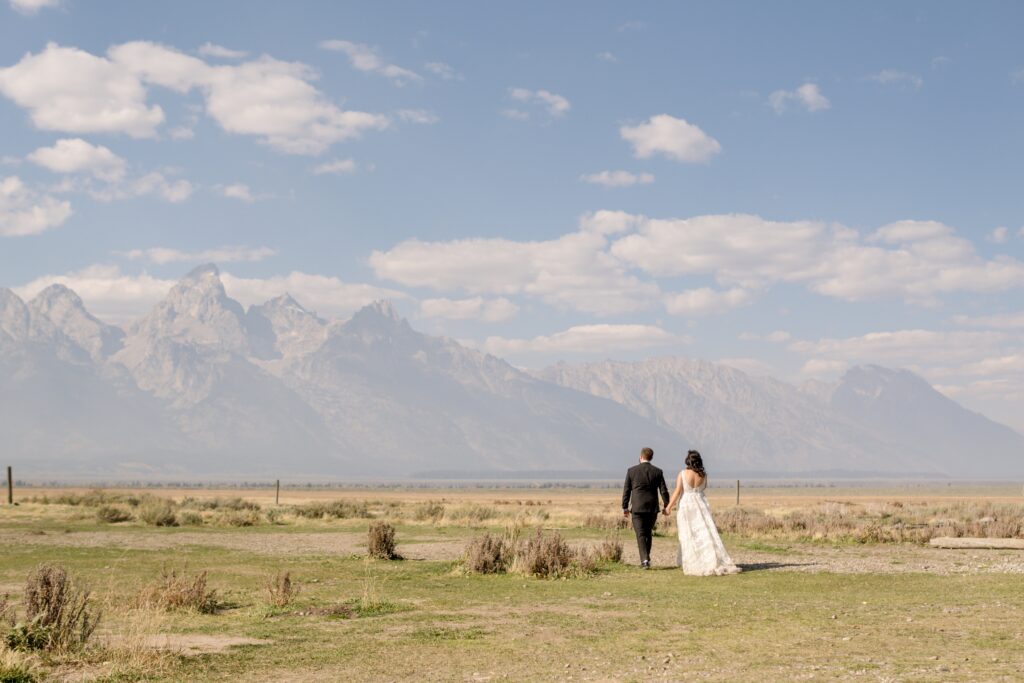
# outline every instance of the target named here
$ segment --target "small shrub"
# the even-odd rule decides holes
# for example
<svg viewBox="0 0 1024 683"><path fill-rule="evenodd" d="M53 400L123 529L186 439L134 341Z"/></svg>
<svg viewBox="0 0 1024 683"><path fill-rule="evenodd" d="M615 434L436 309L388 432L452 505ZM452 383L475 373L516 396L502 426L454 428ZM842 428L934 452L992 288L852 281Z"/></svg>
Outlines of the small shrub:
<svg viewBox="0 0 1024 683"><path fill-rule="evenodd" d="M586 550L574 551L558 532L545 535L542 529L538 528L536 534L518 543L515 552L515 556L512 567L513 571L542 578L566 578L586 575L594 571L596 562L594 556Z"/></svg>
<svg viewBox="0 0 1024 683"><path fill-rule="evenodd" d="M599 561L616 563L621 562L623 554L623 546L620 540L616 537L610 535L605 538L597 549L595 558Z"/></svg>
<svg viewBox="0 0 1024 683"><path fill-rule="evenodd" d="M220 513L219 520L221 524L236 527L249 527L256 526L261 522L261 517L259 513L250 509L237 510L227 509Z"/></svg>
<svg viewBox="0 0 1024 683"><path fill-rule="evenodd" d="M444 517L446 509L444 505L438 502L432 501L419 504L413 509L413 519L417 521L430 521L436 523Z"/></svg>
<svg viewBox="0 0 1024 683"><path fill-rule="evenodd" d="M119 523L129 521L133 519L131 513L119 507L106 505L97 508L96 515L97 521L103 523Z"/></svg>
<svg viewBox="0 0 1024 683"><path fill-rule="evenodd" d="M446 516L453 521L471 524L479 524L483 522L498 517L498 512L494 508L486 506L476 505L470 505L445 512Z"/></svg>
<svg viewBox="0 0 1024 683"><path fill-rule="evenodd" d="M626 528L628 522L623 516L619 515L611 516L590 514L584 517L581 521L581 527L606 530L616 530Z"/></svg>
<svg viewBox="0 0 1024 683"><path fill-rule="evenodd" d="M354 502L339 500L328 503L316 502L292 507L292 512L300 517L314 519L333 518L337 519L360 518L367 518L371 516L366 502Z"/></svg>
<svg viewBox="0 0 1024 683"><path fill-rule="evenodd" d="M99 613L91 608L91 591L76 587L64 568L56 565L43 564L36 568L28 577L25 592L25 605L26 621L16 624L4 638L6 646L13 650L40 650L66 652L80 649L85 646L94 633L99 621ZM14 614L5 604L4 611L9 614Z"/></svg>
<svg viewBox="0 0 1024 683"><path fill-rule="evenodd" d="M203 526L205 522L204 518L200 513L193 510L182 510L176 514L178 524L182 526L191 526L195 527L199 526Z"/></svg>
<svg viewBox="0 0 1024 683"><path fill-rule="evenodd" d="M0 683L35 683L38 679L36 675L36 663L30 656L14 651L0 651Z"/></svg>
<svg viewBox="0 0 1024 683"><path fill-rule="evenodd" d="M189 497L182 501L182 507L201 511L220 510L242 511L247 510L257 512L261 510L261 506L257 503L252 501L248 501L240 497L227 498L197 499Z"/></svg>
<svg viewBox="0 0 1024 683"><path fill-rule="evenodd" d="M290 572L279 572L274 576L267 580L266 586L269 596L269 600L270 604L276 607L285 607L292 603L298 595L300 591L299 585L291 580Z"/></svg>
<svg viewBox="0 0 1024 683"><path fill-rule="evenodd" d="M192 577L183 574L179 576L177 571L164 569L156 582L141 591L138 602L142 606L160 608L170 611L177 610L196 612L203 614L213 614L219 609L219 602L214 589L209 589L207 572L201 572Z"/></svg>
<svg viewBox="0 0 1024 683"><path fill-rule="evenodd" d="M179 525L173 505L167 501L151 501L140 508L139 515L140 519L148 525L160 527L171 527Z"/></svg>
<svg viewBox="0 0 1024 683"><path fill-rule="evenodd" d="M369 556L378 559L390 560L399 558L395 551L395 529L392 525L382 522L376 522L369 527L368 534L368 550Z"/></svg>
<svg viewBox="0 0 1024 683"><path fill-rule="evenodd" d="M513 561L513 547L507 538L485 533L485 534L471 538L466 548L463 563L467 571L483 574L505 573Z"/></svg>
<svg viewBox="0 0 1024 683"><path fill-rule="evenodd" d="M270 508L265 511L264 514L268 523L273 525L284 524L283 513L279 508Z"/></svg>

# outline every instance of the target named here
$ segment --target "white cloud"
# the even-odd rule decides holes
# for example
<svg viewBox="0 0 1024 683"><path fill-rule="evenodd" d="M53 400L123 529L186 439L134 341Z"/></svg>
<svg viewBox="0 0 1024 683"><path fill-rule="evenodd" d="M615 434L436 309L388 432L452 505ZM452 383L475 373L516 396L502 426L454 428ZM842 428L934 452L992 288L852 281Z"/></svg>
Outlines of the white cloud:
<svg viewBox="0 0 1024 683"><path fill-rule="evenodd" d="M937 68L945 66L952 63L952 59L948 57L939 55L931 59L931 64L932 68Z"/></svg>
<svg viewBox="0 0 1024 683"><path fill-rule="evenodd" d="M123 273L116 265L94 265L82 270L60 275L46 275L13 290L24 299L33 297L44 288L55 283L63 284L78 293L90 311L99 318L115 324L126 324L146 314L175 284L174 280L156 278L144 272L136 275ZM286 275L258 279L237 277L229 273L222 273L221 277L229 295L246 305L258 304L285 293L290 293L303 305L326 316L347 316L363 306L380 299L403 299L408 297L404 293L364 284L346 283L335 277L293 272Z"/></svg>
<svg viewBox="0 0 1024 683"><path fill-rule="evenodd" d="M133 137L153 137L165 117L160 106L146 106L146 88L132 72L120 64L75 48L67 48L50 43L37 55L27 54L16 65L0 70L0 92L28 111L36 128L76 133L124 133Z"/></svg>
<svg viewBox="0 0 1024 683"><path fill-rule="evenodd" d="M106 147L91 144L79 138L58 140L52 147L38 148L27 156L27 159L56 173L87 173L106 181L115 182L124 177L126 165L126 161Z"/></svg>
<svg viewBox="0 0 1024 683"><path fill-rule="evenodd" d="M997 314L982 316L974 316L958 315L953 318L953 322L958 325L972 327L996 329L1024 329L1024 311L1012 313Z"/></svg>
<svg viewBox="0 0 1024 683"><path fill-rule="evenodd" d="M262 142L287 153L316 154L341 141L352 139L367 131L386 128L389 124L387 116L357 111L341 110L310 84L318 75L304 64L279 61L267 56L238 64L210 65L198 58L155 43L140 41L111 46L105 58L51 43L38 55L26 55L16 65L0 70L0 92L30 112L34 124L40 129L82 133L92 132L123 133L135 137L154 137L165 116L160 106L147 106L147 86L160 86L182 94L197 89L203 94L206 113L229 133L255 136Z"/></svg>
<svg viewBox="0 0 1024 683"><path fill-rule="evenodd" d="M170 203L179 203L188 199L194 192L196 188L192 183L184 179L170 179L163 172L153 171L136 178L103 185L97 185L90 183L71 183L64 187L69 190L80 190L84 191L97 200L107 202L155 195Z"/></svg>
<svg viewBox="0 0 1024 683"><path fill-rule="evenodd" d="M612 53L607 51L603 51L596 55L597 59L610 63L618 63L619 61L618 57Z"/></svg>
<svg viewBox="0 0 1024 683"><path fill-rule="evenodd" d="M830 360L914 367L921 367L954 363L975 362L978 358L998 353L1012 338L1004 332L982 331L940 331L913 329L869 333L861 336L842 338L825 338L815 341L797 340L788 347L794 351Z"/></svg>
<svg viewBox="0 0 1024 683"><path fill-rule="evenodd" d="M59 6L61 0L9 0L11 8L23 14L29 15L37 13L40 9Z"/></svg>
<svg viewBox="0 0 1024 683"><path fill-rule="evenodd" d="M841 360L811 359L804 363L800 371L801 376L814 378L823 377L835 377L841 375L848 369L849 365L847 362Z"/></svg>
<svg viewBox="0 0 1024 683"><path fill-rule="evenodd" d="M571 108L569 100L563 96L542 89L535 91L523 88L511 87L507 90L510 97L516 101L538 105L544 108L551 117L559 118L565 116Z"/></svg>
<svg viewBox="0 0 1024 683"><path fill-rule="evenodd" d="M646 27L646 22L635 20L631 20L620 24L617 28L617 32L636 31L643 31Z"/></svg>
<svg viewBox="0 0 1024 683"><path fill-rule="evenodd" d="M209 57L225 59L241 59L246 57L248 53L244 51L230 49L223 46L207 42L200 47L197 51L200 55Z"/></svg>
<svg viewBox="0 0 1024 683"><path fill-rule="evenodd" d="M662 347L683 343L687 340L656 326L633 324L597 324L576 326L549 336L540 336L529 339L512 339L495 336L488 337L481 346L489 353L499 356L536 353L541 354L563 353L598 354Z"/></svg>
<svg viewBox="0 0 1024 683"><path fill-rule="evenodd" d="M227 198L237 199L244 202L253 203L256 199L251 192L250 188L246 184L240 183L235 183L221 188L222 195Z"/></svg>
<svg viewBox="0 0 1024 683"><path fill-rule="evenodd" d="M655 179L653 175L649 173L642 173L636 174L626 171L621 170L617 171L609 171L607 170L596 173L588 174L581 176L581 180L588 183L602 185L606 187L627 187L639 184L648 184L653 183Z"/></svg>
<svg viewBox="0 0 1024 683"><path fill-rule="evenodd" d="M665 295L665 308L672 315L699 315L724 312L749 303L752 298L751 293L743 289L735 288L723 291L719 291L706 287Z"/></svg>
<svg viewBox="0 0 1024 683"><path fill-rule="evenodd" d="M985 238L990 242L996 244L1003 244L1007 242L1009 238L1009 229L1003 225L992 230Z"/></svg>
<svg viewBox="0 0 1024 683"><path fill-rule="evenodd" d="M48 195L42 195L30 189L16 176L9 176L0 180L0 236L24 236L42 233L48 229L63 224L72 213L70 202L59 200Z"/></svg>
<svg viewBox="0 0 1024 683"><path fill-rule="evenodd" d="M194 138L195 134L192 128L185 126L179 126L170 130L169 133L170 137L175 140L189 140Z"/></svg>
<svg viewBox="0 0 1024 683"><path fill-rule="evenodd" d="M411 123L429 125L437 123L441 120L435 113L422 109L403 109L398 112L399 118L403 121Z"/></svg>
<svg viewBox="0 0 1024 683"><path fill-rule="evenodd" d="M550 241L520 242L504 239L469 239L446 242L425 242L414 239L403 241L387 251L374 251L370 257L370 264L378 277L414 287L422 287L446 291L463 291L474 294L523 294L539 298L551 305L603 315L639 310L651 306L660 292L655 284L641 281L627 272L620 262L605 251L608 239L605 231L621 228L626 223L612 211L586 217L581 220L581 230Z"/></svg>
<svg viewBox="0 0 1024 683"><path fill-rule="evenodd" d="M439 318L453 320L481 320L487 322L500 322L513 318L517 313L519 309L517 305L506 298L486 299L482 297L475 297L463 299L433 298L420 301L420 316L427 318Z"/></svg>
<svg viewBox="0 0 1024 683"><path fill-rule="evenodd" d="M769 97L769 103L776 112L782 114L792 102L810 112L826 110L831 107L830 101L821 93L819 88L816 84L807 82L792 91L779 90L774 91Z"/></svg>
<svg viewBox="0 0 1024 683"><path fill-rule="evenodd" d="M159 265L181 262L203 263L210 262L220 263L235 262L258 262L276 254L275 250L267 247L253 248L249 247L229 246L192 252L163 247L156 247L144 249L136 249L123 253L127 258L133 260L143 260Z"/></svg>
<svg viewBox="0 0 1024 683"><path fill-rule="evenodd" d="M430 73L444 80L457 80L461 81L465 78L450 65L446 63L438 61L433 62L428 62L424 64L424 69Z"/></svg>
<svg viewBox="0 0 1024 683"><path fill-rule="evenodd" d="M915 89L920 89L923 85L923 80L919 75L893 69L884 69L878 73L868 76L867 79L885 85L894 85L908 87Z"/></svg>
<svg viewBox="0 0 1024 683"><path fill-rule="evenodd" d="M313 173L317 175L328 174L351 174L356 172L357 168L356 162L352 159L336 159L320 164L313 168Z"/></svg>
<svg viewBox="0 0 1024 683"><path fill-rule="evenodd" d="M412 71L393 64L389 64L382 60L375 49L366 45L343 40L327 40L320 43L321 48L332 51L341 52L347 55L353 68L361 72L377 73L386 77L399 86L412 82L419 82L423 80L420 75Z"/></svg>
<svg viewBox="0 0 1024 683"><path fill-rule="evenodd" d="M632 145L634 157L645 159L660 154L677 161L691 163L705 162L721 151L721 145L697 126L682 119L665 114L653 116L646 122L635 126L621 126L620 131L621 137Z"/></svg>

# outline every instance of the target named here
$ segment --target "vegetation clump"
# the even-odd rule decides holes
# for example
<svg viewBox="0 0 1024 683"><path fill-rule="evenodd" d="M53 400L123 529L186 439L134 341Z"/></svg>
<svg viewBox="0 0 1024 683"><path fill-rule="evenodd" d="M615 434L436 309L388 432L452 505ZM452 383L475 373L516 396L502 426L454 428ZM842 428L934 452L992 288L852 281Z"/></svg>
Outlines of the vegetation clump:
<svg viewBox="0 0 1024 683"><path fill-rule="evenodd" d="M396 553L395 532L395 528L390 524L383 522L375 522L369 527L368 534L368 552L369 556L376 559L391 560L400 558Z"/></svg>
<svg viewBox="0 0 1024 683"><path fill-rule="evenodd" d="M585 549L573 549L558 532L547 534L538 526L536 533L523 539L519 538L519 528L508 529L502 537L486 534L472 538L467 545L462 564L466 571L483 574L513 572L541 578L567 578L585 576L594 572L598 560L603 559L601 553L595 554ZM621 560L621 543L617 553Z"/></svg>
<svg viewBox="0 0 1024 683"><path fill-rule="evenodd" d="M335 519L366 518L371 517L367 504L363 501L351 501L337 500L329 503L321 502L314 502L292 507L292 512L299 517L311 519L320 519L331 518Z"/></svg>
<svg viewBox="0 0 1024 683"><path fill-rule="evenodd" d="M9 625L14 617L14 611L5 597L0 603L0 614L7 622L8 628L3 640L10 650L25 651L38 650L63 653L78 650L84 647L93 635L101 617L91 604L91 592L75 585L65 569L57 565L45 564L39 566L29 574L26 584L24 599L25 620Z"/></svg>
<svg viewBox="0 0 1024 683"><path fill-rule="evenodd" d="M98 522L112 524L130 521L134 518L131 513L121 507L110 505L104 505L96 509L96 518Z"/></svg>
<svg viewBox="0 0 1024 683"><path fill-rule="evenodd" d="M140 606L158 608L170 611L186 611L204 614L212 614L218 611L220 604L215 590L208 587L208 573L204 571L190 577L182 572L180 576L176 570L169 570L165 568L158 579L140 592L138 600Z"/></svg>
<svg viewBox="0 0 1024 683"><path fill-rule="evenodd" d="M142 521L149 525L159 527L171 527L178 526L178 522L176 513L173 504L168 501L152 501L142 506L139 512L139 516Z"/></svg>
<svg viewBox="0 0 1024 683"><path fill-rule="evenodd" d="M300 592L300 585L292 580L290 572L284 571L276 574L267 580L266 585L266 589L269 595L269 601L272 606L281 608L290 605L297 597Z"/></svg>
<svg viewBox="0 0 1024 683"><path fill-rule="evenodd" d="M467 545L464 555L463 564L467 571L482 574L493 574L506 572L510 567L514 554L514 548L506 537L486 533L482 535L473 537Z"/></svg>

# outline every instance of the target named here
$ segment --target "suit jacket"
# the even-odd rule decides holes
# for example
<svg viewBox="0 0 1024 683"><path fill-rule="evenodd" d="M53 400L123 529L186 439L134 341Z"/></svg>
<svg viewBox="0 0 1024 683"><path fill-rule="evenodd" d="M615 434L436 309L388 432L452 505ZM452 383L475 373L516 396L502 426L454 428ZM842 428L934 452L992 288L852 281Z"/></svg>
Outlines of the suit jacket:
<svg viewBox="0 0 1024 683"><path fill-rule="evenodd" d="M662 470L648 462L642 462L628 469L625 480L622 498L622 510L628 510L632 501L632 513L637 514L647 514L659 512L663 506L659 506L658 501L659 491L666 507L670 499L669 493Z"/></svg>

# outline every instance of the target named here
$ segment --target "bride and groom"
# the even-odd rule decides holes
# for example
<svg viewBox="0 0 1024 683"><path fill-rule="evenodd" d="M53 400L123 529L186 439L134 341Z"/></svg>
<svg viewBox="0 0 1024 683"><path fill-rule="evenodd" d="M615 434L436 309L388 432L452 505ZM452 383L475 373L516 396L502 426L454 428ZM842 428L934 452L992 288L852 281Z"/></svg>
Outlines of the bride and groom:
<svg viewBox="0 0 1024 683"><path fill-rule="evenodd" d="M698 451L690 450L686 456L685 467L677 476L675 489L670 498L662 470L651 464L654 453L651 448L642 448L639 463L627 471L622 498L623 515L627 518L631 517L637 540L642 569L649 569L654 527L659 511L667 516L678 503L677 524L680 544L678 562L685 574L701 576L732 574L740 571L728 555L714 522L704 493L708 479ZM666 505L659 510L659 493Z"/></svg>

